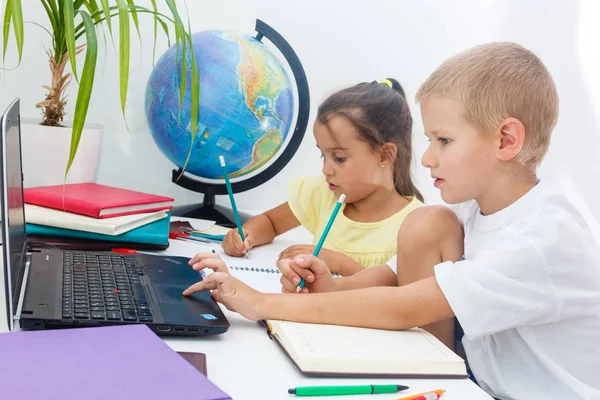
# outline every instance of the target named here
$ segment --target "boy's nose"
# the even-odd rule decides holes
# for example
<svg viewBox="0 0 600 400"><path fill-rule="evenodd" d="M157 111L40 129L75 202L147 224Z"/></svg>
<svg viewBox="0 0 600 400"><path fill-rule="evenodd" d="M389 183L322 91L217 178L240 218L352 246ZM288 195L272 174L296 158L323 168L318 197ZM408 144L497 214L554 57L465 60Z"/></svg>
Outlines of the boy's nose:
<svg viewBox="0 0 600 400"><path fill-rule="evenodd" d="M431 150L429 146L424 153L421 160L422 165L426 168L435 168L437 165L437 161L435 156L434 155L432 150Z"/></svg>

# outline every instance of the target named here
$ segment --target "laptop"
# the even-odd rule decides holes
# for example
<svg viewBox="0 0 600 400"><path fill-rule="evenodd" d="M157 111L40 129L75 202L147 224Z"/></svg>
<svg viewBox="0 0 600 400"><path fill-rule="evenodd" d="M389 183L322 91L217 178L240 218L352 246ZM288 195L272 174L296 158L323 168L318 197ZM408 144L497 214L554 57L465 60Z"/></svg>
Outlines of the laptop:
<svg viewBox="0 0 600 400"><path fill-rule="evenodd" d="M65 250L41 243L33 245L26 235L24 211L19 98L9 106L1 118L0 143L0 215L3 239L2 246L8 324L12 331L17 320L23 330L34 330L128 324L145 324L158 335L192 336L221 334L228 330L229 323L219 306L207 291L188 297L181 296L183 290L203 278L188 265L188 258L147 254L122 254L114 252L98 252Z"/></svg>

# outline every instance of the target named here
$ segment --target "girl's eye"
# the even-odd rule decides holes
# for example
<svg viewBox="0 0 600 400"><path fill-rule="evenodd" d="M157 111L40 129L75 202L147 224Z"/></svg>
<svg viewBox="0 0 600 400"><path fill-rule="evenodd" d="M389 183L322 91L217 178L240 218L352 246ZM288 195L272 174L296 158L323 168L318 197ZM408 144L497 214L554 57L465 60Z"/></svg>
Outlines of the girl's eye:
<svg viewBox="0 0 600 400"><path fill-rule="evenodd" d="M335 157L334 159L336 163L342 163L347 159L344 157Z"/></svg>
<svg viewBox="0 0 600 400"><path fill-rule="evenodd" d="M448 144L450 141L450 139L444 138L438 138L439 141L444 145Z"/></svg>

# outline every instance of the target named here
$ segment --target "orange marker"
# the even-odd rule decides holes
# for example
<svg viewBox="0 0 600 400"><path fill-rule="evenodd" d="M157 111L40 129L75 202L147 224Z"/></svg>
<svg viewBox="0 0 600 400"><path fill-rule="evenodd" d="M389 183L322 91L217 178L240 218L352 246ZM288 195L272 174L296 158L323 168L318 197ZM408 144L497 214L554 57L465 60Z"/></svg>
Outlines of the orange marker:
<svg viewBox="0 0 600 400"><path fill-rule="evenodd" d="M398 400L437 400L444 394L445 390L434 390L436 391L427 392L407 397L405 397L397 399Z"/></svg>

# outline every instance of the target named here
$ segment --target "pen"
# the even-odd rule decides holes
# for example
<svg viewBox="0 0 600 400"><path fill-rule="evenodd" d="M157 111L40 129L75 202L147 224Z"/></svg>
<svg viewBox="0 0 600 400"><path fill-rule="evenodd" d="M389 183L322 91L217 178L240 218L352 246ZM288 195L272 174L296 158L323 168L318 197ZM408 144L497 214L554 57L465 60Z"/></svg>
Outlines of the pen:
<svg viewBox="0 0 600 400"><path fill-rule="evenodd" d="M345 194L341 194L333 211L327 224L313 253L313 256L317 257L321 249L335 219L339 210L345 199ZM297 289L297 293L305 286L305 281L302 277Z"/></svg>
<svg viewBox="0 0 600 400"><path fill-rule="evenodd" d="M200 242L209 244L213 243L207 239L202 239L204 238L190 236L190 234L178 233L174 232L170 232L169 234L169 238L174 239L187 240Z"/></svg>
<svg viewBox="0 0 600 400"><path fill-rule="evenodd" d="M394 393L408 389L408 386L396 385L359 385L355 386L314 386L298 387L288 390L288 394L293 394L297 396L327 396L344 395L367 394Z"/></svg>
<svg viewBox="0 0 600 400"><path fill-rule="evenodd" d="M434 390L436 391L432 391L419 394L411 396L398 399L396 400L436 400L440 398L444 393L446 391L442 390Z"/></svg>
<svg viewBox="0 0 600 400"><path fill-rule="evenodd" d="M231 204L237 228L240 235L242 241L245 241L245 237L243 232L242 225L240 220L232 190L224 157L222 155L218 158L223 169L225 181ZM246 248L245 252L247 255L248 251Z"/></svg>

